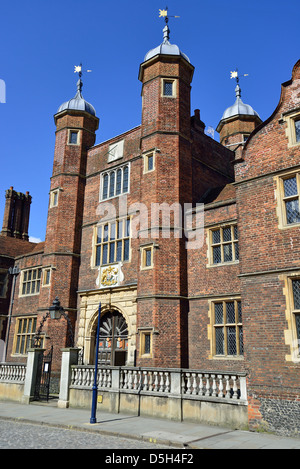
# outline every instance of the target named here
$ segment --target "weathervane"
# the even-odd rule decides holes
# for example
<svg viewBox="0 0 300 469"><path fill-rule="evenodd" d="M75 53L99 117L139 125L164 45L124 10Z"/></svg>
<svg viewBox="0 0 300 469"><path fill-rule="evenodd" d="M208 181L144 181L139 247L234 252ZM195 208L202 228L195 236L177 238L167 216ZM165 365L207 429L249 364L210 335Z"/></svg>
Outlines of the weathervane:
<svg viewBox="0 0 300 469"><path fill-rule="evenodd" d="M231 71L230 74L231 74L230 78L232 78L230 79L235 78L238 85L239 81L239 77L238 70L237 67L235 71ZM242 74L244 75L240 75L244 77L250 75L248 74Z"/></svg>
<svg viewBox="0 0 300 469"><path fill-rule="evenodd" d="M83 72L82 69L82 64L81 64L77 66L74 66L74 73L78 73L79 74L79 78L81 79L82 73ZM92 72L92 70L85 70L85 72Z"/></svg>
<svg viewBox="0 0 300 469"><path fill-rule="evenodd" d="M159 17L164 17L165 19L166 24L168 24L169 18L172 17L176 18L180 18L180 16L172 16L168 15L168 7L166 7L165 10L163 10L159 9Z"/></svg>

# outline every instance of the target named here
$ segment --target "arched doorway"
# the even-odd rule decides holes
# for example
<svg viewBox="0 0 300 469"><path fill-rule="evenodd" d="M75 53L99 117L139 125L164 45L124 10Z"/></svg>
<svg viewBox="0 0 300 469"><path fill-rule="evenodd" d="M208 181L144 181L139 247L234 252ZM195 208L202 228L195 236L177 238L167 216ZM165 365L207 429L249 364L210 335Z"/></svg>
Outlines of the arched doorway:
<svg viewBox="0 0 300 469"><path fill-rule="evenodd" d="M123 366L126 364L128 348L128 327L125 319L122 314L114 310L106 313L101 316L100 329L98 360L99 365L104 365Z"/></svg>

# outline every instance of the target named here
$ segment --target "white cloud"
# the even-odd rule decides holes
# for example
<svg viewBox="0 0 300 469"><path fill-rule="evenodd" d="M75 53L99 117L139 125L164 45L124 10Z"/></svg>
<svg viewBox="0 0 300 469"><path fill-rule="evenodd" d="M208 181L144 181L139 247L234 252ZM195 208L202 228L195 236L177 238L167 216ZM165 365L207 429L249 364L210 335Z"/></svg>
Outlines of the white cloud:
<svg viewBox="0 0 300 469"><path fill-rule="evenodd" d="M39 243L43 241L39 238L37 238L30 236L29 239L29 241L35 243Z"/></svg>

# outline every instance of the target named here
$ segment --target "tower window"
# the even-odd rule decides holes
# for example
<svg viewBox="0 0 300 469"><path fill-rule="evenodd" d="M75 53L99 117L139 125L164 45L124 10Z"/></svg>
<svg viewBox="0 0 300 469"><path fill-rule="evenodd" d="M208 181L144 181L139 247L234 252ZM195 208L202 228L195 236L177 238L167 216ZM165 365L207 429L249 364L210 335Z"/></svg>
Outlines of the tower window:
<svg viewBox="0 0 300 469"><path fill-rule="evenodd" d="M144 356L148 358L152 356L152 346L153 330L147 329L143 330L140 330L140 356L142 357Z"/></svg>
<svg viewBox="0 0 300 469"><path fill-rule="evenodd" d="M155 168L155 153L153 152L151 152L144 155L144 173L150 172L154 170Z"/></svg>
<svg viewBox="0 0 300 469"><path fill-rule="evenodd" d="M56 189L50 192L50 208L57 206L58 204L59 189Z"/></svg>
<svg viewBox="0 0 300 469"><path fill-rule="evenodd" d="M77 131L70 130L69 133L69 144L76 145L78 144L78 140L79 132Z"/></svg>
<svg viewBox="0 0 300 469"><path fill-rule="evenodd" d="M164 97L175 97L175 80L165 79L163 79L162 88L162 93Z"/></svg>

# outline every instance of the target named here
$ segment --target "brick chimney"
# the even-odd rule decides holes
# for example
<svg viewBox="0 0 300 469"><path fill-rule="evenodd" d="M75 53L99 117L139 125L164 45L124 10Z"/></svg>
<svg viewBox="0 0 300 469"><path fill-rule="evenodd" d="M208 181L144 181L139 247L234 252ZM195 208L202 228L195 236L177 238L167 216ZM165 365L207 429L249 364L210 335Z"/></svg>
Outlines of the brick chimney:
<svg viewBox="0 0 300 469"><path fill-rule="evenodd" d="M29 240L28 231L30 210L31 198L28 191L24 195L23 193L14 191L12 186L7 190L5 195L6 199L2 230L0 234L1 236L14 237L20 239Z"/></svg>

